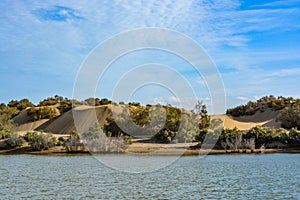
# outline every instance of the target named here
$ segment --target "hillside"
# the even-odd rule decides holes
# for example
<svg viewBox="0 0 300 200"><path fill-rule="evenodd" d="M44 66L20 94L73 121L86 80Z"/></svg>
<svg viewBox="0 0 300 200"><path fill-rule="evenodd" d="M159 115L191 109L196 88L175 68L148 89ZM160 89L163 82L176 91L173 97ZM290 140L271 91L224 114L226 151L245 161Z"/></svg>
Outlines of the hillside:
<svg viewBox="0 0 300 200"><path fill-rule="evenodd" d="M57 134L69 134L76 130L74 122L74 115L78 116L78 121L80 129L79 132L85 131L95 122L90 120L95 110L99 122L103 126L109 114L113 102L107 99L89 98L84 101L80 101L72 100L58 96L54 96L43 100L36 106L27 99L19 100L21 101L13 100L6 105L1 103L1 114L10 113L8 114L18 126L16 131L23 132L35 130L40 130ZM281 116L282 110L293 107L299 100L291 97L275 97L271 95L270 96L266 96L254 102L248 102L247 104L238 106L227 110L226 115L211 116L212 119L217 118L223 119L224 123L224 128L233 128L235 127L241 130L248 130L258 125L273 128L280 128L281 124L277 119ZM136 113L136 117L140 120L145 121L148 115L147 106L142 106L138 103L128 103L132 109L139 108ZM44 114L51 111L52 108L52 114L51 117ZM44 108L49 109L45 111L42 109ZM179 118L181 110L178 110L179 114ZM31 115L28 115L29 111L31 111ZM141 113L143 117L139 116ZM123 103L118 105L124 105Z"/></svg>
<svg viewBox="0 0 300 200"><path fill-rule="evenodd" d="M70 110L55 118L51 119L42 119L37 121L31 122L27 115L26 110L22 111L19 115L14 118L14 122L18 124L17 131L41 130L57 134L66 134L70 133L76 130L74 122L73 111L76 116L79 117L78 121L80 121L80 127L83 129L78 131L84 131L88 129L94 122L90 121L89 120L94 113L94 109L95 109L97 117L102 126L105 122L105 121L108 116L111 105L97 106L95 107L82 105ZM258 125L274 128L280 128L280 123L276 122L276 118L280 115L280 111L275 111L268 109L263 112L257 112L253 115L234 117L227 115L213 115L211 119L218 118L224 120L224 128L232 128L236 127L241 130L248 130Z"/></svg>
<svg viewBox="0 0 300 200"><path fill-rule="evenodd" d="M275 128L280 128L281 126L280 122L276 121L276 120L280 115L280 110L275 111L270 109L271 108L267 108L264 112L258 111L255 114L251 115L247 115L236 117L228 115L227 114L224 123L224 128L232 128L236 127L241 130L248 130L258 125L266 127Z"/></svg>
<svg viewBox="0 0 300 200"><path fill-rule="evenodd" d="M31 122L25 110L18 115L14 119L14 123L18 124L17 131L41 130L57 134L68 134L77 130L74 123L74 115L79 117L78 120L80 123L78 127L82 129L77 131L86 131L91 125L95 123L95 121L90 121L92 115L96 112L97 117L100 124L104 124L106 119L109 112L109 106L97 106L95 107L82 105L77 107L62 114L55 118L51 119L42 119L37 121Z"/></svg>

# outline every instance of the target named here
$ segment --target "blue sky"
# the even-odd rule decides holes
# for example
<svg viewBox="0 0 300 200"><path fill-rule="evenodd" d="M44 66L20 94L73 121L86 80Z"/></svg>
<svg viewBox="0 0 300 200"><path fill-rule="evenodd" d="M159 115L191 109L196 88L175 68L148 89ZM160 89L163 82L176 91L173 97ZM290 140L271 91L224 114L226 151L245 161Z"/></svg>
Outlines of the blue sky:
<svg viewBox="0 0 300 200"><path fill-rule="evenodd" d="M236 106L269 94L300 97L300 0L257 1L217 0L213 1L205 0L191 0L133 1L129 0L75 1L19 1L1 0L0 8L0 102L7 102L12 99L28 98L36 103L42 99L57 94L71 98L75 79L80 66L91 51L100 43L118 33L136 28L153 27L165 28L177 31L193 39L205 49L217 66L223 79L228 107ZM197 75L188 64L169 55L162 55L157 52L145 52L120 59L114 69L108 77L103 77L105 87L101 91L97 91L96 95L102 97L111 97L112 88L116 80L131 67L137 64L153 62L170 65L189 81L196 92L197 96L205 101L210 101L209 93ZM177 103L171 93L151 86L134 94L131 100L140 101L144 103L161 102Z"/></svg>

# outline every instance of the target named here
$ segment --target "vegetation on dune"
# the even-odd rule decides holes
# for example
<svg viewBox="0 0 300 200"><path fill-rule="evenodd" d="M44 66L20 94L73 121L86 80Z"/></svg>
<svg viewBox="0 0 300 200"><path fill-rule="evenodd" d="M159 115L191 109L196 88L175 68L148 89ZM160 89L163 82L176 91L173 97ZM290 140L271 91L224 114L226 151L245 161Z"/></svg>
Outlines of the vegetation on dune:
<svg viewBox="0 0 300 200"><path fill-rule="evenodd" d="M154 132L156 134L154 136L149 134L149 137L152 137L159 142L165 143L176 142L191 142L195 140L200 133L200 131L204 131L209 127L210 123L210 118L207 113L205 105L199 102L196 107L195 112L187 111L186 110L173 107L170 105L157 108L154 112L150 112L151 108L155 109L155 107L147 106L141 106L135 103L128 104L128 107L122 107L123 110L120 114L119 112L117 122L113 117L111 113L107 119L106 124L104 124L103 129L106 135L113 136L140 135L146 136L148 132L149 133ZM162 128L161 126L161 120L164 115L167 115ZM165 111L162 114L162 108ZM127 116L129 112L130 117Z"/></svg>
<svg viewBox="0 0 300 200"><path fill-rule="evenodd" d="M36 106L35 105L27 99L23 99L19 101L18 100L14 100L10 101L7 105L3 103L0 104L0 115L4 115L10 119L11 119L16 116L22 111L27 108L32 107Z"/></svg>
<svg viewBox="0 0 300 200"><path fill-rule="evenodd" d="M133 136L149 137L161 143L191 142L196 141L201 145L205 142L217 142L214 148L235 150L242 149L275 148L283 148L296 146L300 146L300 99L287 98L283 97L266 96L254 102L249 102L245 105L240 106L227 110L227 114L234 116L252 115L258 112L263 112L268 108L281 114L277 119L281 124L283 128L277 130L270 128L258 126L254 127L247 131L241 131L236 128L232 129L224 129L222 126L223 122L219 119L211 119L207 112L206 107L202 102L198 102L193 111L189 111L182 109L173 107L169 105L156 107L151 105L143 106L136 102L116 104L105 98L101 99L97 98L89 98L83 101L71 100L57 95L43 100L36 106L27 99L17 100L10 101L7 105L3 103L0 104L0 139L3 139L7 146L13 148L21 146L26 142L31 146L33 150L42 150L50 148L56 145L64 145L68 151L83 151L87 148L93 152L122 152L127 145L132 143ZM36 121L42 119L51 119L61 114L70 110L77 105L83 105L98 106L112 104L119 108L117 121L112 112L106 116L106 123L102 124L102 127L97 123L79 136L76 132L73 132L68 139L61 138L57 141L52 135L38 132L29 132L25 135L21 136L16 133L16 126L13 122L13 117L17 116L21 111L25 110L31 121Z"/></svg>
<svg viewBox="0 0 300 200"><path fill-rule="evenodd" d="M245 105L238 106L234 108L230 109L227 109L226 114L236 117L247 115L252 115L256 113L258 111L263 112L268 108L275 111L278 110L288 107L296 101L294 98L290 97L286 98L281 96L277 97L277 98L272 95L268 96L263 97L255 102L250 101Z"/></svg>
<svg viewBox="0 0 300 200"><path fill-rule="evenodd" d="M281 114L277 120L281 122L281 126L284 128L290 129L292 128L296 128L300 129L300 99L297 99L292 103L290 107L287 107L281 111Z"/></svg>
<svg viewBox="0 0 300 200"><path fill-rule="evenodd" d="M85 100L84 101L85 104L90 106L94 106L107 105L112 103L112 101L107 99L108 98L104 98L100 100L99 98L89 97L91 98L89 98Z"/></svg>
<svg viewBox="0 0 300 200"><path fill-rule="evenodd" d="M56 108L47 106L44 106L40 107L35 107L31 108L27 111L27 115L29 116L31 121L36 121L42 119L51 119L57 116L58 116L58 114L56 110Z"/></svg>

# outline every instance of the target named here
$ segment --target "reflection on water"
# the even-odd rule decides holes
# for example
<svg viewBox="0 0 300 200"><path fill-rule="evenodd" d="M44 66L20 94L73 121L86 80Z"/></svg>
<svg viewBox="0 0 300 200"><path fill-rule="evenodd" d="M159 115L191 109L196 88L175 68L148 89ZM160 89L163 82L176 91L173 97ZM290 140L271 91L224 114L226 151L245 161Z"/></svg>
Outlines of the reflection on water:
<svg viewBox="0 0 300 200"><path fill-rule="evenodd" d="M0 156L0 199L18 199L22 198L35 199L71 198L76 199L195 199L203 198L256 199L272 199L276 198L291 199L300 199L300 154L266 154L264 155L212 155L203 159L196 156L181 158L171 165L161 170L150 173L136 174L120 172L106 167L91 156L59 156L5 155ZM106 159L124 159L123 155L104 155ZM168 156L155 157L163 162ZM101 156L96 157L101 160Z"/></svg>

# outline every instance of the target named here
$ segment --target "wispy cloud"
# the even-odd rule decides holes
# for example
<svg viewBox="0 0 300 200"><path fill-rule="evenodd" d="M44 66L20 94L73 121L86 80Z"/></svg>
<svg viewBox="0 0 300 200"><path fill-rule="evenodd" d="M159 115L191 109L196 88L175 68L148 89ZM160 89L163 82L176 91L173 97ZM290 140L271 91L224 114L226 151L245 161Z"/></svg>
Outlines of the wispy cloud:
<svg viewBox="0 0 300 200"><path fill-rule="evenodd" d="M42 20L51 21L58 21L63 22L71 20L79 20L84 18L80 16L79 16L74 9L70 8L71 7L60 6L56 6L53 8L46 9L42 8L38 9L32 11L32 13L40 19Z"/></svg>
<svg viewBox="0 0 300 200"><path fill-rule="evenodd" d="M64 92L72 90L73 79L80 65L91 50L104 40L122 31L144 27L155 27L168 28L185 34L193 39L205 48L215 61L220 69L229 96L234 98L238 96L248 98L252 96L282 91L289 93L299 91L299 68L300 56L295 52L299 52L300 10L298 0L259 1L259 2L232 0L206 0L202 1L194 0L188 1L184 0L140 1L123 0L83 1L78 2L70 1L14 1L4 0L0 6L0 56L2 77L12 76L21 81L22 73L32 74L26 80L34 80L38 76L53 83L56 88L64 88ZM187 65L174 65L176 69L188 78L194 76L184 72ZM206 83L200 80L190 79L201 89ZM42 81L37 87L42 91L49 86ZM20 95L26 95L26 90L16 89ZM10 78L2 78L2 85L6 85ZM67 85L63 82L67 77L69 81ZM17 98L12 94L6 98ZM26 85L24 81L19 85ZM288 34L293 37L291 40ZM106 80L111 81L112 77Z"/></svg>
<svg viewBox="0 0 300 200"><path fill-rule="evenodd" d="M251 6L251 7L255 8L260 7L280 7L284 6L291 7L299 6L300 1L298 0L277 0L279 1L274 1L266 3L259 4Z"/></svg>

